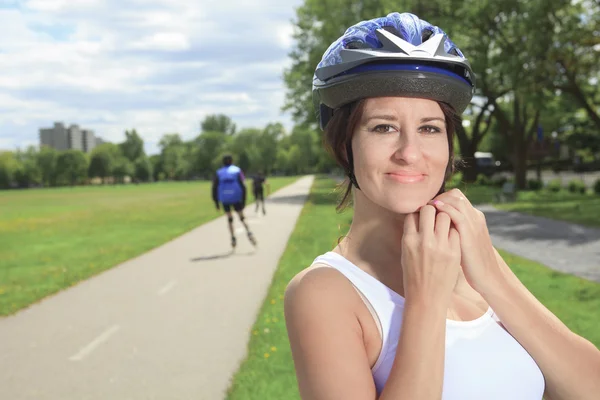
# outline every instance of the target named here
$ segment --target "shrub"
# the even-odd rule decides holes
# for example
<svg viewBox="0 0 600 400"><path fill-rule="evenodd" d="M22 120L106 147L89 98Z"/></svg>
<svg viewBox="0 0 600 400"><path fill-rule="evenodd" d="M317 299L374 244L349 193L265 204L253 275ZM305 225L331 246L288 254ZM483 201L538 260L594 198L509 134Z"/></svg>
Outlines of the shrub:
<svg viewBox="0 0 600 400"><path fill-rule="evenodd" d="M572 193L578 193L585 194L587 190L587 188L584 182L580 179L574 179L569 182L568 187L569 191Z"/></svg>
<svg viewBox="0 0 600 400"><path fill-rule="evenodd" d="M491 184L496 187L502 187L508 180L509 179L504 176L500 176L493 178Z"/></svg>
<svg viewBox="0 0 600 400"><path fill-rule="evenodd" d="M455 172L450 178L448 182L448 186L452 188L459 186L462 181L463 177L463 176L462 172Z"/></svg>
<svg viewBox="0 0 600 400"><path fill-rule="evenodd" d="M483 174L478 174L477 178L475 183L478 185L485 186L487 186L491 185L492 182L490 178Z"/></svg>
<svg viewBox="0 0 600 400"><path fill-rule="evenodd" d="M543 187L543 182L540 180L534 179L530 179L532 180L528 180L528 185L527 185L529 190L538 191L542 189Z"/></svg>
<svg viewBox="0 0 600 400"><path fill-rule="evenodd" d="M562 181L559 179L553 179L548 183L546 187L549 191L554 192L558 192L561 190L562 186Z"/></svg>
<svg viewBox="0 0 600 400"><path fill-rule="evenodd" d="M599 195L600 195L600 179L598 179L595 183L593 188L595 193Z"/></svg>

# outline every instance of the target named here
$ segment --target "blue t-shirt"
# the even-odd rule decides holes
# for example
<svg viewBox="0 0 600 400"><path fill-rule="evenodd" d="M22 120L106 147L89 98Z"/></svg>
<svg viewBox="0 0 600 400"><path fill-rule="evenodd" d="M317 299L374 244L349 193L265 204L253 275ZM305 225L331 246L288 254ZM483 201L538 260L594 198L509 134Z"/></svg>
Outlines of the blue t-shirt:
<svg viewBox="0 0 600 400"><path fill-rule="evenodd" d="M224 166L217 171L218 187L218 201L224 204L233 204L242 202L244 191L242 186L244 177L240 168L234 165Z"/></svg>

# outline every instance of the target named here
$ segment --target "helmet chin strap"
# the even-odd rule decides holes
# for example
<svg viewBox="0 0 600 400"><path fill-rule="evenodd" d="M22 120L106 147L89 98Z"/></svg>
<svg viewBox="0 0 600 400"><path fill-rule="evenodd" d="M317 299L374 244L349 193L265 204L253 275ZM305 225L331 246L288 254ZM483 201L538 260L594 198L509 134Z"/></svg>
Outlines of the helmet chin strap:
<svg viewBox="0 0 600 400"><path fill-rule="evenodd" d="M351 140L346 143L346 153L348 161L348 170L346 171L347 175L350 180L350 181L356 188L360 190L360 189L353 171L354 170L353 161L353 156L351 144Z"/></svg>

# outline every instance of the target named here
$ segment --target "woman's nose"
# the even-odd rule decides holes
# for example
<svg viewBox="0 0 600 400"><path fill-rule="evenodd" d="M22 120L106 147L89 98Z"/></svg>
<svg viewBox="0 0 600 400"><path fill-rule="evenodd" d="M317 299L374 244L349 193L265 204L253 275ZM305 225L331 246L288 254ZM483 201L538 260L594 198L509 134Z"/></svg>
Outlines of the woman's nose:
<svg viewBox="0 0 600 400"><path fill-rule="evenodd" d="M421 159L422 155L422 151L421 146L417 138L407 137L401 137L398 142L396 151L394 154L394 158L398 161L402 161L408 164L412 164L417 162Z"/></svg>

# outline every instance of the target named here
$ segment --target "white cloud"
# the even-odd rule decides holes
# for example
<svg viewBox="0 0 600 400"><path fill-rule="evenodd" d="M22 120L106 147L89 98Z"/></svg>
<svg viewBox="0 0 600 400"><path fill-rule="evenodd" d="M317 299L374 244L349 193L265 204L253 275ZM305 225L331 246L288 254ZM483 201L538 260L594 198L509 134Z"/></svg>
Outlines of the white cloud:
<svg viewBox="0 0 600 400"><path fill-rule="evenodd" d="M133 49L144 50L150 50L177 51L188 50L190 47L190 40L185 34L176 32L159 32L143 38L140 40L132 43L130 47Z"/></svg>
<svg viewBox="0 0 600 400"><path fill-rule="evenodd" d="M290 127L291 117L280 112L284 97L283 70L289 63L287 56L293 43L291 21L301 0L266 0L240 1L206 0L199 2L178 0L23 0L18 8L0 8L0 19L4 40L0 44L0 146L13 148L37 141L38 128L52 125L54 121L77 124L94 130L107 140L121 141L125 130L135 127L145 139L149 153L158 151L155 144L164 133L178 132L187 139L197 135L200 120L210 113L223 113L231 116L238 127L259 127L278 120Z"/></svg>

